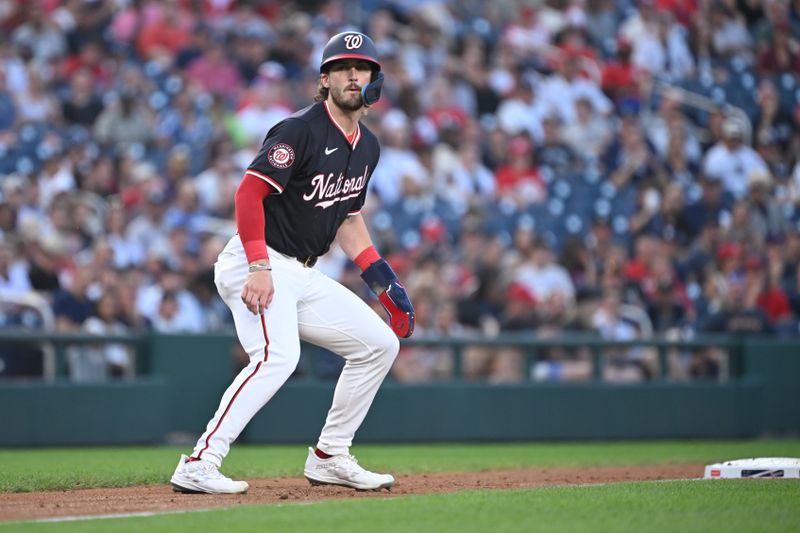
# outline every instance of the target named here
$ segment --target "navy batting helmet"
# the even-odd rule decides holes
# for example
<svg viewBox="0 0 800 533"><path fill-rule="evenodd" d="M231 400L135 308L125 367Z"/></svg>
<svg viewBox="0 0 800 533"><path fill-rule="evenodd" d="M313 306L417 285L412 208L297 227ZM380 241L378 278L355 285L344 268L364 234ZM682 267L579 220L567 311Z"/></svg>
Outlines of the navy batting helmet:
<svg viewBox="0 0 800 533"><path fill-rule="evenodd" d="M376 72L380 71L381 66L378 60L378 56L376 47L371 38L362 33L354 31L340 33L332 37L325 46L320 67L320 72L326 72L333 61L344 59L361 59L369 62L373 65Z"/></svg>

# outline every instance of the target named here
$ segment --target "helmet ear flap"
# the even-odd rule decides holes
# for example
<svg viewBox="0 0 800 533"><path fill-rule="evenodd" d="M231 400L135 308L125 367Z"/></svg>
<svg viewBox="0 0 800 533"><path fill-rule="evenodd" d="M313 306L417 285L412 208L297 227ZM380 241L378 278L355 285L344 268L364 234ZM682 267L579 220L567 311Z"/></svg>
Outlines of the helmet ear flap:
<svg viewBox="0 0 800 533"><path fill-rule="evenodd" d="M379 100L384 79L384 74L379 71L377 73L373 73L373 81L363 87L361 92L364 103L367 106L371 106Z"/></svg>

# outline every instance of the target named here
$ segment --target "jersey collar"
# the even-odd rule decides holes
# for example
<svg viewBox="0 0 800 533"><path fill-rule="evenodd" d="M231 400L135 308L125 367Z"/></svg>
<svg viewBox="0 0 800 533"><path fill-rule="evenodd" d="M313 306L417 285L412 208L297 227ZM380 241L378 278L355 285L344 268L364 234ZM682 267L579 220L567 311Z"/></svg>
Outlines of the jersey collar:
<svg viewBox="0 0 800 533"><path fill-rule="evenodd" d="M323 101L324 107L329 118L336 128L341 132L347 142L347 134L336 121L332 115L330 111L328 106L327 101ZM355 149L361 138L360 126L360 122L357 122L357 126L356 133L351 146L351 149Z"/></svg>

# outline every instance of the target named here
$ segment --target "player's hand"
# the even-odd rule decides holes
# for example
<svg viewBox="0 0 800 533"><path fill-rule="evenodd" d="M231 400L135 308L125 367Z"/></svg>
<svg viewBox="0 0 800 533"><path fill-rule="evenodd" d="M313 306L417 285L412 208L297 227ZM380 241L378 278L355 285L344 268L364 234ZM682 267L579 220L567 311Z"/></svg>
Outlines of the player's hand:
<svg viewBox="0 0 800 533"><path fill-rule="evenodd" d="M266 270L249 273L243 288L241 297L250 312L256 315L261 314L271 303L274 293L273 281L271 271Z"/></svg>

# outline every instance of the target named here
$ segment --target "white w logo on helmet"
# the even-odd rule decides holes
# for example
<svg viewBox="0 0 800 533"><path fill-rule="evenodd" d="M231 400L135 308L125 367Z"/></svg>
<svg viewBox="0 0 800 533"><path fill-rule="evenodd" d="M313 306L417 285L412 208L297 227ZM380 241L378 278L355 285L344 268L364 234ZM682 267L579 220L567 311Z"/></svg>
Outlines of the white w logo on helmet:
<svg viewBox="0 0 800 533"><path fill-rule="evenodd" d="M363 42L363 36L360 34L349 34L344 37L345 45L346 49L355 49L360 48Z"/></svg>

